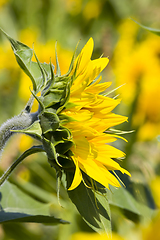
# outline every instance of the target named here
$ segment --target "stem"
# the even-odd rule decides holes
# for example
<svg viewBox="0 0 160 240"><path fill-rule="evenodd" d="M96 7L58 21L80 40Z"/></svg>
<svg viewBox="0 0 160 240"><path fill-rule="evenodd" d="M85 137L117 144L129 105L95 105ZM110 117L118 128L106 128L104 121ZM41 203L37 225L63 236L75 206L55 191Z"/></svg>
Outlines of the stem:
<svg viewBox="0 0 160 240"><path fill-rule="evenodd" d="M28 127L36 120L37 120L38 113L37 112L33 113L28 113L28 109L26 109L20 114L19 115L12 118L8 120L4 123L1 125L0 130L0 156L5 145L8 140L8 139L15 133L11 131L14 130L20 130L24 129Z"/></svg>
<svg viewBox="0 0 160 240"><path fill-rule="evenodd" d="M19 164L27 157L32 154L39 152L43 152L44 150L42 145L38 145L40 146L34 146L27 150L12 164L0 178L0 186L4 183L16 167Z"/></svg>

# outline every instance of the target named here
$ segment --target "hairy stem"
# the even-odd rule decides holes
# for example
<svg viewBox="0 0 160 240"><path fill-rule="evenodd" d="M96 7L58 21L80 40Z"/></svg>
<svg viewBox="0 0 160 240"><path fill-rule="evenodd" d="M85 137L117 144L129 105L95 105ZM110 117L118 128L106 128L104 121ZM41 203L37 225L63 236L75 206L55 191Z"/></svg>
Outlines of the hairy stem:
<svg viewBox="0 0 160 240"><path fill-rule="evenodd" d="M14 117L8 120L4 123L1 125L0 130L0 154L1 154L4 147L9 138L15 133L11 131L14 130L20 130L24 129L28 127L36 120L37 120L38 114L37 112L33 113L29 113L28 109L26 108L22 113L17 116Z"/></svg>

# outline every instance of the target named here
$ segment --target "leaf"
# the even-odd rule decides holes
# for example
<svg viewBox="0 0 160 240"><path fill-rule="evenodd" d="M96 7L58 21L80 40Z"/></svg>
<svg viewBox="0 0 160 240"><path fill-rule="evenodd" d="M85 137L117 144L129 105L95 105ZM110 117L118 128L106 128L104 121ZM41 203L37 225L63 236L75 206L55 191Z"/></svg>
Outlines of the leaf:
<svg viewBox="0 0 160 240"><path fill-rule="evenodd" d="M160 29L157 29L145 26L136 21L137 20L131 19L132 20L136 23L141 27L146 30L151 32L159 36L160 36Z"/></svg>
<svg viewBox="0 0 160 240"><path fill-rule="evenodd" d="M42 145L37 145L39 146L33 146L21 154L21 156L16 160L12 163L12 164L0 178L0 186L4 183L13 171L17 166L18 165L27 157L32 154L39 152L43 152L44 150Z"/></svg>
<svg viewBox="0 0 160 240"><path fill-rule="evenodd" d="M98 204L98 208L99 208L98 210L100 214L101 222L103 226L102 230L103 228L107 233L111 233L111 223L110 208L108 200L106 196L101 194L102 193L96 193L95 191L95 195L99 203Z"/></svg>
<svg viewBox="0 0 160 240"><path fill-rule="evenodd" d="M123 209L127 210L138 215L140 215L144 217L151 217L154 211L154 210L138 202L127 190L123 187L117 189L111 186L110 187L111 191L108 191L108 196L109 204L112 205L116 206Z"/></svg>
<svg viewBox="0 0 160 240"><path fill-rule="evenodd" d="M48 77L49 79L51 74L50 72L50 68L49 64L43 64L39 65L39 63L31 61L33 54L33 49L32 49L26 45L12 38L6 33L1 29L0 29L1 31L7 38L10 42L15 55L17 61L22 70L29 76L32 82L34 91L37 93L42 89L44 82L44 77L41 70L43 65L43 68L47 71L48 75Z"/></svg>
<svg viewBox="0 0 160 240"><path fill-rule="evenodd" d="M160 135L158 135L157 138L158 142L160 142Z"/></svg>
<svg viewBox="0 0 160 240"><path fill-rule="evenodd" d="M44 204L37 201L31 198L31 197L24 193L20 190L14 185L8 182L7 182L1 187L0 196L0 222L31 222L41 223L52 224L56 225L57 224L64 224L68 223L68 222L61 219L58 219L53 216L50 216L49 211L50 207L49 209L50 204Z"/></svg>
<svg viewBox="0 0 160 240"><path fill-rule="evenodd" d="M19 189L22 189L31 196L32 196L38 200L43 202L44 203L48 203L50 202L55 205L57 204L58 206L57 198L58 197L54 195L56 194L51 193L44 189L39 186L36 185L31 182L26 181L22 178L19 176L17 176L16 179L12 179L16 185L17 186L21 188ZM61 200L63 204L64 204L64 201ZM52 182L53 184L53 181Z"/></svg>
<svg viewBox="0 0 160 240"><path fill-rule="evenodd" d="M77 208L82 217L91 228L95 231L100 233L106 231L104 232L110 233L111 231L111 225L110 216L109 205L107 199L102 195L95 193L89 188L86 187L82 181L81 184L76 188L74 190L68 191L68 194L70 198ZM69 173L66 173L67 185L70 186L72 181L73 175L70 171Z"/></svg>

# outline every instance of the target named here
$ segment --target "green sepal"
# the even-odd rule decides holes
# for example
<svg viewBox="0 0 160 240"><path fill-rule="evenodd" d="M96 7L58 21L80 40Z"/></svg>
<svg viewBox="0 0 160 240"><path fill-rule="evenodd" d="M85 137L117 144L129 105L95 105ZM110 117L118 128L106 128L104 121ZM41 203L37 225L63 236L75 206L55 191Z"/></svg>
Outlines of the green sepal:
<svg viewBox="0 0 160 240"><path fill-rule="evenodd" d="M60 113L65 107L65 106L69 100L70 96L70 89L71 85L70 82L68 82L66 88L64 90L64 95L62 100L61 101L60 107L57 109L57 113Z"/></svg>
<svg viewBox="0 0 160 240"><path fill-rule="evenodd" d="M68 72L64 75L62 76L67 76L72 72L73 68L76 55L76 52L79 42L78 42L74 51L71 61Z"/></svg>
<svg viewBox="0 0 160 240"><path fill-rule="evenodd" d="M59 119L57 115L57 114L45 111L46 112L43 112L40 116L39 114L40 123L42 130L43 134L45 134L51 131L55 131L59 126Z"/></svg>
<svg viewBox="0 0 160 240"><path fill-rule="evenodd" d="M46 108L53 106L53 108L55 104L59 104L57 105L59 106L62 99L62 97L64 90L62 90L54 89L54 91L53 89L51 93L51 91L46 95L44 97L43 103Z"/></svg>
<svg viewBox="0 0 160 240"><path fill-rule="evenodd" d="M48 158L49 163L53 166L55 167L56 165L54 164L56 164L60 167L62 167L60 163L58 162L56 150L53 143L49 140L43 136L42 139L43 146Z"/></svg>
<svg viewBox="0 0 160 240"><path fill-rule="evenodd" d="M36 59L38 66L40 69L42 77L42 81L43 80L41 88L45 86L46 86L47 80L47 75L48 75L43 67L39 61L34 51L34 55Z"/></svg>
<svg viewBox="0 0 160 240"><path fill-rule="evenodd" d="M55 45L55 49L56 63L56 74L57 76L61 76L61 72L58 59L57 48L57 41Z"/></svg>
<svg viewBox="0 0 160 240"><path fill-rule="evenodd" d="M58 154L58 162L62 165L62 169L71 169L71 167L74 171L75 167L73 160L69 157L65 155L70 155L70 151L69 154L64 155L62 154Z"/></svg>
<svg viewBox="0 0 160 240"><path fill-rule="evenodd" d="M21 133L27 134L28 135L40 141L42 140L41 135L42 135L42 131L39 123L39 120L38 120L36 121L32 124L32 125L27 128L20 130L12 130L12 132Z"/></svg>
<svg viewBox="0 0 160 240"><path fill-rule="evenodd" d="M37 96L36 95L33 91L30 90L32 94L39 104L41 108L41 111L44 111L45 108L43 104L43 97L39 96L41 97Z"/></svg>
<svg viewBox="0 0 160 240"><path fill-rule="evenodd" d="M44 97L43 103L46 108L51 107L51 106L58 110L56 111L59 112L63 109L69 98L70 94L70 86L71 88L70 82L70 78L64 77L65 78L59 77L57 77L56 76L54 86L53 83L43 95Z"/></svg>
<svg viewBox="0 0 160 240"><path fill-rule="evenodd" d="M71 134L69 130L67 128L60 126L54 133L52 137L52 142L54 143L54 147L55 146L60 143L64 143L66 141L70 141L71 139Z"/></svg>
<svg viewBox="0 0 160 240"><path fill-rule="evenodd" d="M49 80L48 81L46 85L46 89L45 87L43 91L42 92L43 97L45 94L46 92L47 94L47 91L50 87L51 89L53 85L54 87L55 81L54 67L52 63L51 64L51 59L50 58L49 71L46 72L50 72Z"/></svg>
<svg viewBox="0 0 160 240"><path fill-rule="evenodd" d="M56 90L64 90L65 86L66 88L66 83L68 79L69 78L64 78L56 77L55 80L54 84L50 85L49 92L53 92L52 91L54 92Z"/></svg>
<svg viewBox="0 0 160 240"><path fill-rule="evenodd" d="M59 153L64 154L73 146L73 142L71 141L66 140L64 141L63 141L59 143L54 147L56 147L56 151Z"/></svg>

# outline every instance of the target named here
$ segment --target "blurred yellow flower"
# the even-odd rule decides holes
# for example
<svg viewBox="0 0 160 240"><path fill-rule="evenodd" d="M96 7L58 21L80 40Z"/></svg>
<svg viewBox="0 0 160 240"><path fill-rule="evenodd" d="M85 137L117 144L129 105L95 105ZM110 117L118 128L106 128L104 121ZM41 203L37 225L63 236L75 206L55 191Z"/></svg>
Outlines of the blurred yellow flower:
<svg viewBox="0 0 160 240"><path fill-rule="evenodd" d="M66 8L68 12L72 15L76 15L80 13L82 8L82 1L84 0L65 0Z"/></svg>
<svg viewBox="0 0 160 240"><path fill-rule="evenodd" d="M160 185L160 176L156 176L150 183L150 185L154 199L155 202L158 208L160 208L160 193L159 189Z"/></svg>
<svg viewBox="0 0 160 240"><path fill-rule="evenodd" d="M99 235L101 234L95 233L85 233L81 232L79 233L73 234L70 240L83 240L81 239L86 240L104 240L108 239L115 240L125 240L117 234L116 233L112 233L112 236L107 235L109 234L104 234L106 233Z"/></svg>
<svg viewBox="0 0 160 240"><path fill-rule="evenodd" d="M10 0L0 0L0 8L4 6L2 5L4 5Z"/></svg>
<svg viewBox="0 0 160 240"><path fill-rule="evenodd" d="M33 145L33 139L29 136L22 134L20 138L19 149L22 153L23 152L25 151Z"/></svg>
<svg viewBox="0 0 160 240"><path fill-rule="evenodd" d="M142 230L142 239L145 240L151 240L149 239L159 240L160 238L160 213L158 213L156 217L144 228Z"/></svg>
<svg viewBox="0 0 160 240"><path fill-rule="evenodd" d="M83 10L83 14L86 19L89 20L93 18L97 18L100 15L102 7L102 1L96 0L91 0L87 2Z"/></svg>
<svg viewBox="0 0 160 240"><path fill-rule="evenodd" d="M75 176L69 190L76 188L80 184L83 179L83 172L84 172L93 179L100 183L107 188L109 188L109 184L120 188L120 183L114 175L109 171L119 170L123 173L130 175L127 171L120 167L120 166L113 158L119 159L124 157L124 153L118 149L111 146L110 143L116 141L117 136L109 133L104 133L106 130L127 120L127 117L115 114L111 112L121 101L113 99L99 94L112 84L110 82L100 83L101 77L97 79L98 76L108 63L108 58L100 58L92 61L91 58L94 43L91 37L75 61L74 67L70 75L76 75L73 79L73 84L71 88L69 103L72 105L61 112L75 120L63 125L70 130L72 134L74 145L70 148L74 155L72 158L76 167Z"/></svg>
<svg viewBox="0 0 160 240"><path fill-rule="evenodd" d="M0 74L1 90L3 93L4 94L8 95L13 93L13 89L15 84L16 84L19 79L20 74L20 70L15 60L14 54L13 53L9 44L5 42L1 42L0 49ZM9 58L9 62L8 60Z"/></svg>
<svg viewBox="0 0 160 240"><path fill-rule="evenodd" d="M143 40L139 41L136 40L138 34L138 30L139 26L132 21L126 20L120 27L120 38L115 49L114 58L113 63L114 61L113 69L115 74L117 87L126 84L121 88L118 91L122 97L125 108L127 115L130 111L134 111L132 119L133 128L135 127L139 128L138 137L141 140L148 140L153 138L157 136L160 132L160 89L159 85L160 67L160 38L154 34L148 33L147 37ZM145 128L145 132L141 130Z"/></svg>
<svg viewBox="0 0 160 240"><path fill-rule="evenodd" d="M29 182L30 180L31 175L30 177L31 173L30 175L30 170L26 168L22 168L19 172L17 176L17 177L21 179L19 179L22 183L22 180L26 182Z"/></svg>

